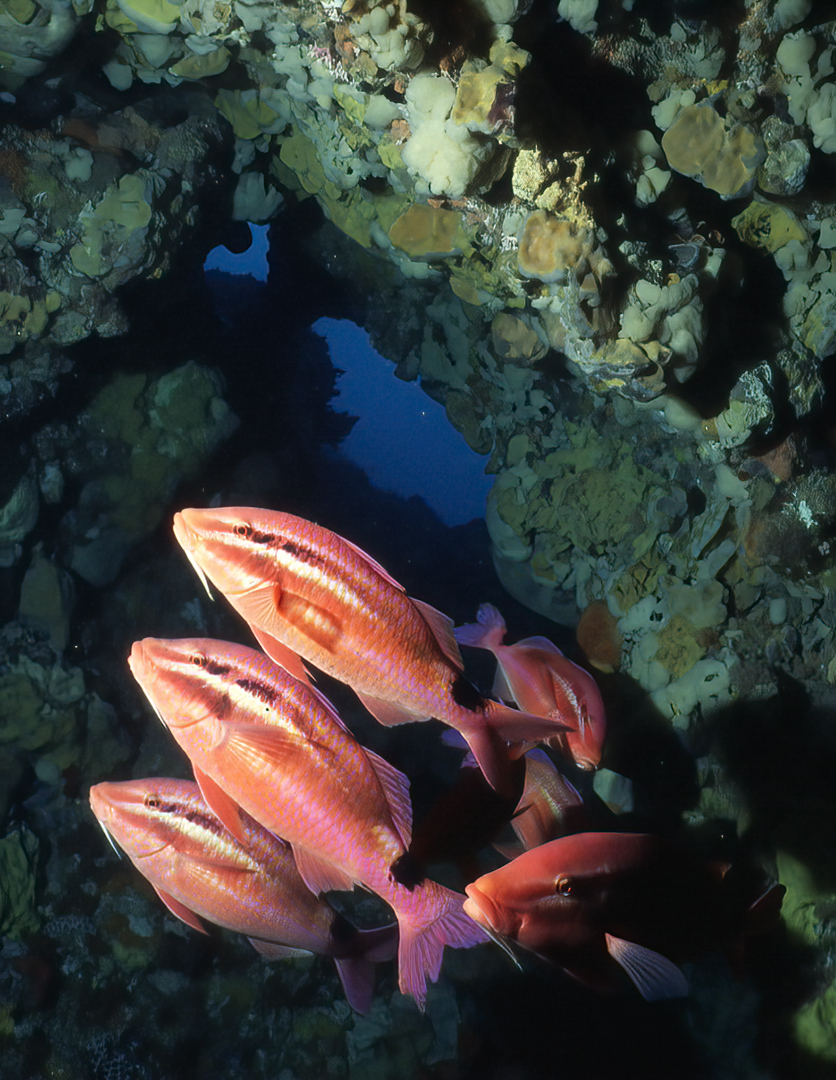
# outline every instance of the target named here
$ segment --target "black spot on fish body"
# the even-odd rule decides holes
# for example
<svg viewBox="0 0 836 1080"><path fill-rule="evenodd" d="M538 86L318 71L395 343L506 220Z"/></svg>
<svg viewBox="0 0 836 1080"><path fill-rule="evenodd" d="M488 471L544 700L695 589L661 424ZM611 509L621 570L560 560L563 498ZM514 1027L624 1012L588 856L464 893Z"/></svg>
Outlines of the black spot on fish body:
<svg viewBox="0 0 836 1080"><path fill-rule="evenodd" d="M204 671L213 676L222 678L230 673L231 668L227 665L213 661L206 657L201 667Z"/></svg>
<svg viewBox="0 0 836 1080"><path fill-rule="evenodd" d="M236 685L238 686L251 696L272 707L275 704L277 696L277 690L268 684L263 683L252 679L242 678L236 680Z"/></svg>
<svg viewBox="0 0 836 1080"><path fill-rule="evenodd" d="M300 561L312 565L324 565L324 560L315 552L291 540L283 540L278 546L280 550L284 551Z"/></svg>
<svg viewBox="0 0 836 1080"><path fill-rule="evenodd" d="M394 860L390 867L389 872L390 877L399 884L411 891L418 885L422 884L425 877L422 867L408 852L404 853Z"/></svg>
<svg viewBox="0 0 836 1080"><path fill-rule="evenodd" d="M271 533L264 533L260 532L250 525L245 523L239 523L234 525L232 531L238 538L247 540L248 542L260 545L272 545L276 539L275 535Z"/></svg>
<svg viewBox="0 0 836 1080"><path fill-rule="evenodd" d="M478 712L484 710L485 704L485 699L472 682L463 675L458 673L451 684L451 693L455 703L461 707L473 712Z"/></svg>

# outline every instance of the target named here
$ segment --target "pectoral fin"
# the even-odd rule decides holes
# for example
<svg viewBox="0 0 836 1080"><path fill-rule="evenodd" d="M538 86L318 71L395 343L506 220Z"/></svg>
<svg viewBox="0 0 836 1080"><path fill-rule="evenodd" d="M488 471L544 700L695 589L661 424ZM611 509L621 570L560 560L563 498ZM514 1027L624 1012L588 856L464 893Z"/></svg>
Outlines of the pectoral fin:
<svg viewBox="0 0 836 1080"><path fill-rule="evenodd" d="M688 995L689 990L688 984L681 970L670 960L651 949L609 934L605 934L607 948L610 954L625 970L645 1000L651 1001L675 998Z"/></svg>
<svg viewBox="0 0 836 1080"><path fill-rule="evenodd" d="M204 800L215 815L227 829L242 845L246 846L247 842L240 818L239 806L213 779L197 767L193 765L194 774Z"/></svg>
<svg viewBox="0 0 836 1080"><path fill-rule="evenodd" d="M296 653L273 636L262 630L251 627L252 632L262 650L276 663L286 670L290 674L311 686L311 678L301 658Z"/></svg>

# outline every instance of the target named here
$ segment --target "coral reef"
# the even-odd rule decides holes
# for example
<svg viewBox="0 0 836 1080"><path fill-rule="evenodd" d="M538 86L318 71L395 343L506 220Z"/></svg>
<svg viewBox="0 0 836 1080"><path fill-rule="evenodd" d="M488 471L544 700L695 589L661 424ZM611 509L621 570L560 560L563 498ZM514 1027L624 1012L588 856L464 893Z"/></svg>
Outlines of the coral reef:
<svg viewBox="0 0 836 1080"><path fill-rule="evenodd" d="M160 523L178 484L195 481L208 502L222 483L204 470L237 427L222 373L199 352L104 351L103 341L137 340L173 309L160 301L197 236L217 236L230 221L273 223L307 211L317 230L312 259L335 282L362 292L367 327L378 350L436 401L496 479L485 514L498 578L516 599L573 629L590 663L614 679L629 679L688 749L702 751L706 719L766 694L776 668L829 694L836 681L836 489L827 401L836 333L836 197L831 178L836 142L836 12L802 0L651 6L616 0L474 0L470 4L305 0L290 3L141 0L7 0L0 12L0 401L9 433L0 510L0 566L8 577L0 672L0 775L37 791L33 816L59 804L62 788L141 751L151 766L163 751L115 733L107 689L81 668L72 590L109 590ZM325 1057L366 1068L371 1056L405 1072L400 1046L384 1037L391 1013L350 1026L335 1004L318 1002L308 972L296 967L261 980L310 992L305 1016L274 1012L275 1032L303 1031L306 1048L281 1066L304 1072L320 1039ZM117 881L96 915L132 971L160 955L161 921ZM836 950L822 916L834 890L809 879L809 863L782 852L776 868L790 888L786 921L829 965ZM1 912L12 936L34 933L35 854L26 832L6 827L11 886ZM712 750L701 754L700 822L722 816L747 835L747 812ZM799 1004L793 1029L803 1047L835 1059L832 986ZM51 1074L101 1073L131 1053L105 1023L87 1064L54 1045ZM624 813L640 813L646 791L623 762L597 782L604 800ZM59 950L77 980L106 977L67 934ZM243 976L233 987L213 975L205 1003L219 1017L229 996L251 1001ZM408 1036L442 1061L455 1033L423 1027ZM299 422L281 463L292 474L304 438ZM167 1002L177 993L174 976L159 992Z"/></svg>

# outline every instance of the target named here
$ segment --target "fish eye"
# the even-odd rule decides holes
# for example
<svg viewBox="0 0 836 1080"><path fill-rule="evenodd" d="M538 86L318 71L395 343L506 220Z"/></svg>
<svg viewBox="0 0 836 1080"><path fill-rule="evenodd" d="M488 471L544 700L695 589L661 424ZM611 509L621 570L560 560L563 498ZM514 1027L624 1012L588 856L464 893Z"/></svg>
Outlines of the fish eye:
<svg viewBox="0 0 836 1080"><path fill-rule="evenodd" d="M156 810L160 808L162 804L161 799L155 793L149 792L144 797L143 802L145 807L152 810Z"/></svg>
<svg viewBox="0 0 836 1080"><path fill-rule="evenodd" d="M243 523L238 523L233 526L233 532L235 536L244 539L251 539L254 531L250 525Z"/></svg>
<svg viewBox="0 0 836 1080"><path fill-rule="evenodd" d="M193 653L190 658L191 664L197 667L201 668L206 666L206 658L203 654L197 653Z"/></svg>
<svg viewBox="0 0 836 1080"><path fill-rule="evenodd" d="M571 894L572 890L572 882L570 878L565 876L563 876L556 879L555 890L558 895L567 896Z"/></svg>

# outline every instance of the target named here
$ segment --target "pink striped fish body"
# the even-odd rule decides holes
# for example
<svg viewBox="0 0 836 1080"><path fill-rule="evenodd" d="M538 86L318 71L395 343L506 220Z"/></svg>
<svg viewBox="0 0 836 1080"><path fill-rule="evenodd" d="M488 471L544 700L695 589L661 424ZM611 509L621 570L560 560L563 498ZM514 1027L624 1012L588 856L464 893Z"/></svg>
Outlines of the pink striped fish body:
<svg viewBox="0 0 836 1080"><path fill-rule="evenodd" d="M510 823L518 839L518 845L495 845L498 851L509 859L568 833L588 829L589 817L580 795L574 787L556 768L544 751L534 748L525 755L525 773L523 793Z"/></svg>
<svg viewBox="0 0 836 1080"><path fill-rule="evenodd" d="M291 844L300 873L312 892L349 888L361 883L384 899L395 910L400 930L399 961L401 989L423 1005L427 981L438 977L444 944L466 946L484 940L482 932L462 913L462 897L430 881L413 881L407 851L412 831L407 779L385 761L360 746L323 696L260 653L235 644L198 639L175 641L147 639L134 645L129 662L136 679L189 758L208 804L234 832L236 805Z"/></svg>
<svg viewBox="0 0 836 1080"><path fill-rule="evenodd" d="M506 741L546 738L565 728L560 721L526 715L483 697L466 678L450 619L426 604L408 597L402 587L373 559L339 535L294 515L251 508L200 509L187 509L175 515L173 532L202 579L212 581L251 627L264 651L298 677L308 677L300 657L352 687L372 714L387 725L435 717L463 734L491 785L499 790L511 788Z"/></svg>
<svg viewBox="0 0 836 1080"><path fill-rule="evenodd" d="M584 669L570 660L549 640L539 636L521 640L510 646L504 644L506 625L501 614L492 604L482 604L477 614L477 623L458 627L455 632L458 643L491 650L497 658L498 668L494 692L505 700L513 701L525 712L561 721L567 728L541 741L568 754L580 767L590 770L599 766L606 729L606 717L602 698L594 678Z"/></svg>
<svg viewBox="0 0 836 1080"><path fill-rule="evenodd" d="M361 932L309 889L298 872L290 846L270 833L243 811L238 810L238 823L244 843L233 836L207 806L196 783L166 777L97 784L90 791L90 804L103 829L121 847L175 916L204 933L202 919L248 936L256 949L268 958L315 953L334 958L349 1001L356 1010L364 1013L370 1007L374 975L371 960L393 957L397 948L395 926Z"/></svg>

